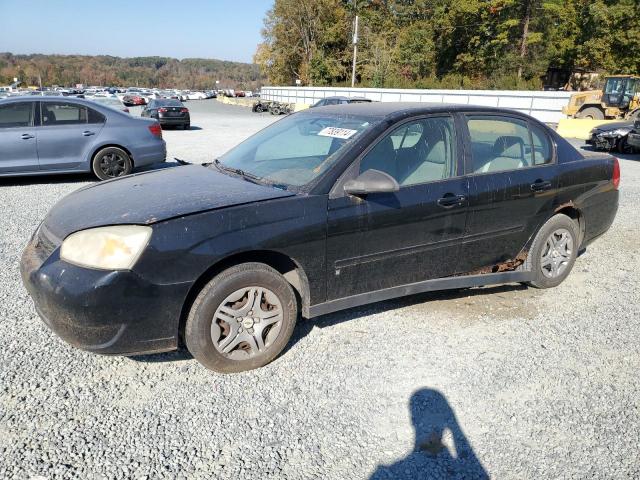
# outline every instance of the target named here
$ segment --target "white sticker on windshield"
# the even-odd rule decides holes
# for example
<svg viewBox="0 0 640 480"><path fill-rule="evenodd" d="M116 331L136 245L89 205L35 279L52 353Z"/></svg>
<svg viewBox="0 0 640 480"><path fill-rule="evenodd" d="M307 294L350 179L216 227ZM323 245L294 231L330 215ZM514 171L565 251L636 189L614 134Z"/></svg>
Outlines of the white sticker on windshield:
<svg viewBox="0 0 640 480"><path fill-rule="evenodd" d="M359 131L355 130L335 127L327 127L323 129L317 134L320 136L330 137L342 139L349 139Z"/></svg>

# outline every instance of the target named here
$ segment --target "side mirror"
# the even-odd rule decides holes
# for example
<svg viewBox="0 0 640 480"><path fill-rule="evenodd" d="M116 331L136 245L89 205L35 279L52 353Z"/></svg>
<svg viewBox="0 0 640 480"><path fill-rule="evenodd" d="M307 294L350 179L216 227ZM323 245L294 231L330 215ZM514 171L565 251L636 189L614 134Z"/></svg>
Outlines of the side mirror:
<svg viewBox="0 0 640 480"><path fill-rule="evenodd" d="M348 195L360 196L375 193L389 193L399 191L399 185L395 179L388 174L378 170L370 169L359 175L356 179L345 182L344 186L344 190Z"/></svg>

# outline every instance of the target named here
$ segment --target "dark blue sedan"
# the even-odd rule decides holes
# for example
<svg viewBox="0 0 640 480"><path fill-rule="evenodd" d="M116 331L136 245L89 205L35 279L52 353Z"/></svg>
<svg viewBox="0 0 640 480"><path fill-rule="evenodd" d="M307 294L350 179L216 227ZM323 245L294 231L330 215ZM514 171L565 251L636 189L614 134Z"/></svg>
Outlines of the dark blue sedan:
<svg viewBox="0 0 640 480"><path fill-rule="evenodd" d="M85 172L92 172L102 180L128 175L135 168L166 160L166 146L159 123L155 120L136 118L128 114L96 103L74 98L46 97L16 97L0 100L0 177L9 176Z"/></svg>

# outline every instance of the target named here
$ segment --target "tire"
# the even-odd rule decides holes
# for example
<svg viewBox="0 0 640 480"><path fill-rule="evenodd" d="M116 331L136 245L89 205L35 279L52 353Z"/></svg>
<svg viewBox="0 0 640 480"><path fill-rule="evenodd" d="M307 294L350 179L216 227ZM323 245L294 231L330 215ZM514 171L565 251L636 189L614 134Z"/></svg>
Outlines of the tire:
<svg viewBox="0 0 640 480"><path fill-rule="evenodd" d="M255 108L254 112L258 113L262 113L263 111L263 107L259 104L255 106Z"/></svg>
<svg viewBox="0 0 640 480"><path fill-rule="evenodd" d="M276 358L286 346L294 330L298 313L297 301L291 285L274 269L262 263L246 263L226 269L205 285L196 298L190 310L185 327L185 342L188 350L204 367L220 373L234 373L262 367ZM260 307L251 301L260 300ZM264 310L262 306L267 306L270 310Z"/></svg>
<svg viewBox="0 0 640 480"><path fill-rule="evenodd" d="M616 148L619 153L626 154L632 154L636 152L636 149L632 146L628 144L628 136L623 136L625 137L621 137L617 144Z"/></svg>
<svg viewBox="0 0 640 480"><path fill-rule="evenodd" d="M604 113L599 108L593 107L588 107L578 113L577 118L585 119L589 119L600 120L604 119Z"/></svg>
<svg viewBox="0 0 640 480"><path fill-rule="evenodd" d="M123 149L116 147L107 147L98 151L94 156L92 160L92 172L101 180L108 180L121 177L130 174L133 168L133 164L131 158Z"/></svg>
<svg viewBox="0 0 640 480"><path fill-rule="evenodd" d="M557 286L564 281L571 271L577 257L579 232L577 223L569 217L563 214L557 214L547 221L541 228L535 238L524 266L524 270L532 271L533 279L527 284L536 288L551 288ZM562 247L566 240L565 247Z"/></svg>
<svg viewBox="0 0 640 480"><path fill-rule="evenodd" d="M190 123L187 123L183 125L183 130L190 130Z"/></svg>

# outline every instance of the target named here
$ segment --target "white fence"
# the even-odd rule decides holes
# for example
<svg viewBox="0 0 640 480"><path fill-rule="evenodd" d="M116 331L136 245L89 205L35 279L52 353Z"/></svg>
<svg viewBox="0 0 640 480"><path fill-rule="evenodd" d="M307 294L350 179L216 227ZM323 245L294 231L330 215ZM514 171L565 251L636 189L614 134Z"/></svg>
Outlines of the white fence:
<svg viewBox="0 0 640 480"><path fill-rule="evenodd" d="M323 98L331 96L365 97L376 101L391 102L420 102L443 103L476 105L509 108L528 114L541 121L554 124L564 117L561 112L562 107L568 104L571 92L545 91L502 91L480 90L440 90L353 88L311 87L263 87L261 91L261 99L292 103L312 104Z"/></svg>

